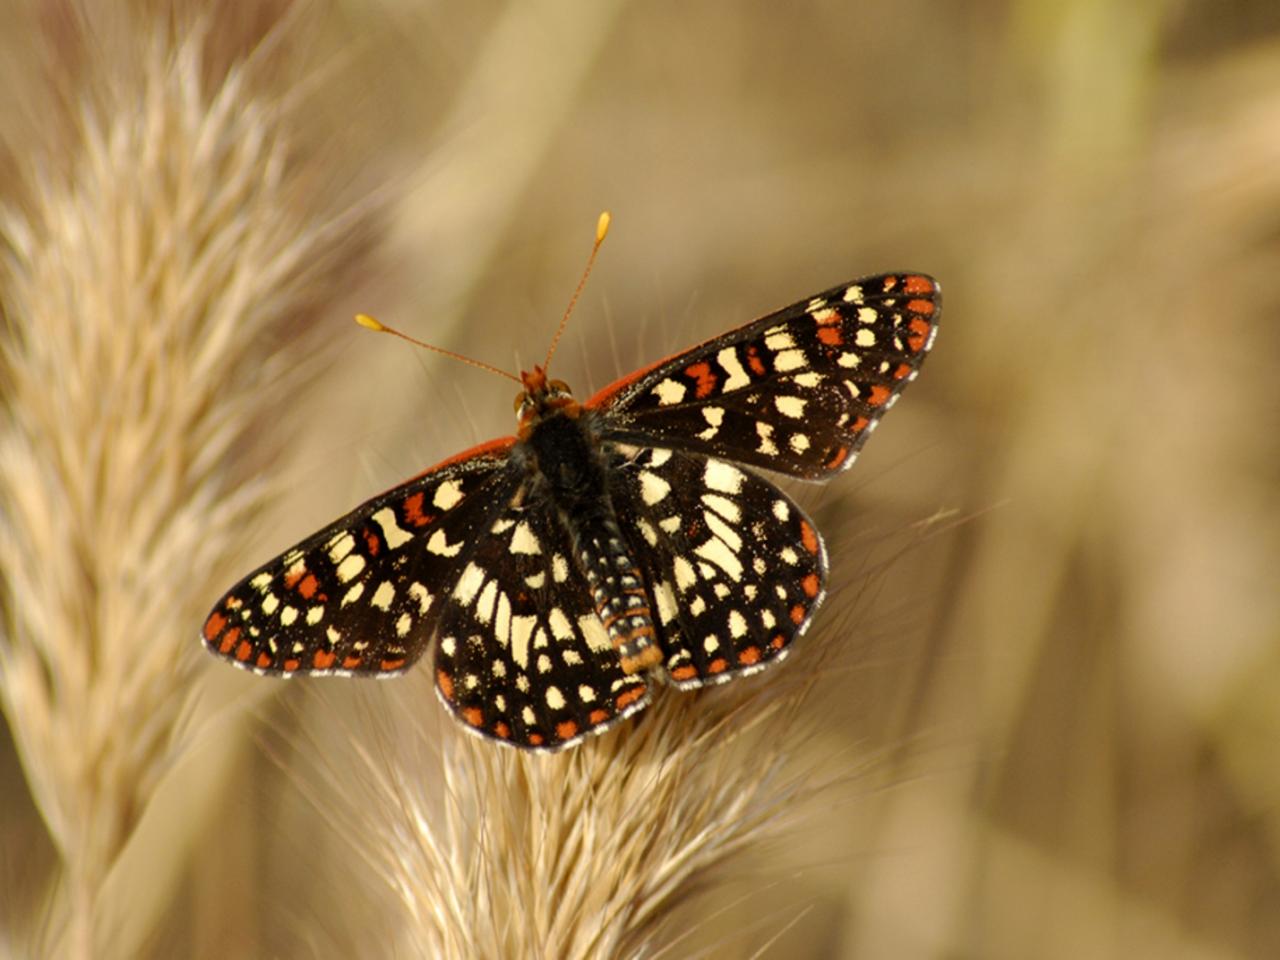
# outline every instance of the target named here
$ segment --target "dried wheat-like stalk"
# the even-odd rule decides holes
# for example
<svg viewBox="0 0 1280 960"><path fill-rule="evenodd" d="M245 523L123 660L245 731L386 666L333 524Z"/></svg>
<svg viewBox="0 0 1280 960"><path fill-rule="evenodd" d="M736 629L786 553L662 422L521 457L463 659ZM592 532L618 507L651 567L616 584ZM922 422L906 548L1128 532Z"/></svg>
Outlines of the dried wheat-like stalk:
<svg viewBox="0 0 1280 960"><path fill-rule="evenodd" d="M168 25L158 24L139 38L136 62L98 64L94 86L61 97L80 111L68 125L79 132L69 155L32 159L27 196L0 218L4 412L0 421L0 563L4 572L0 632L0 696L33 793L62 863L64 876L48 948L59 955L91 956L113 920L102 887L174 755L174 728L200 660L192 625L200 624L211 582L229 579L230 538L261 506L268 489L246 479L267 454L257 427L283 390L297 386L263 340L283 341L284 328L319 292L314 284L334 243L320 211L289 189L297 171L286 156L285 113L278 100L255 91L243 63L210 82L211 67L201 59L204 31L174 42Z"/></svg>
<svg viewBox="0 0 1280 960"><path fill-rule="evenodd" d="M806 672L780 671L694 696L671 690L634 722L558 755L529 755L473 738L439 715L425 670L397 685L378 685L366 711L338 737L352 766L329 749L335 738L315 731L314 756L327 756L319 779L303 781L385 890L365 891L384 915L370 927L390 932L381 950L387 955L441 958L571 958L684 956L690 949L678 927L711 869L751 844L759 844L796 821L797 803L818 793L835 778L791 761L814 735L811 671L823 658L821 636L805 644ZM786 923L758 901L742 907L745 925L761 935ZM345 875L340 889L348 910L354 883Z"/></svg>

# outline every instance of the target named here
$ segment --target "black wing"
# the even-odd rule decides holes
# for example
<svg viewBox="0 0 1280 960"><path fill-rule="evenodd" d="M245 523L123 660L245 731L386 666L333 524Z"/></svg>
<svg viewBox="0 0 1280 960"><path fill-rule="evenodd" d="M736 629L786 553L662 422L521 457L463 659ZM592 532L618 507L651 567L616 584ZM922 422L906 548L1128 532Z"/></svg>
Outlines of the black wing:
<svg viewBox="0 0 1280 960"><path fill-rule="evenodd" d="M658 445L720 457L816 481L848 468L880 418L915 375L933 342L941 307L940 287L932 278L917 274L893 274L866 278L836 287L623 378L588 400L587 407L607 413L608 438L640 445Z"/></svg>
<svg viewBox="0 0 1280 960"><path fill-rule="evenodd" d="M201 637L209 651L243 668L265 675L320 674L394 675L403 672L421 656L449 600L466 549L488 528L491 515L513 495L519 477L507 469L511 438L476 447L371 500L253 572L223 596L206 620Z"/></svg>
<svg viewBox="0 0 1280 960"><path fill-rule="evenodd" d="M827 567L825 549L816 528L799 507L769 481L724 461L668 449L639 449L618 471L613 497L619 514L632 518L626 533L648 584L667 673L678 687L696 687L756 671L785 656L792 641L805 631L824 595Z"/></svg>

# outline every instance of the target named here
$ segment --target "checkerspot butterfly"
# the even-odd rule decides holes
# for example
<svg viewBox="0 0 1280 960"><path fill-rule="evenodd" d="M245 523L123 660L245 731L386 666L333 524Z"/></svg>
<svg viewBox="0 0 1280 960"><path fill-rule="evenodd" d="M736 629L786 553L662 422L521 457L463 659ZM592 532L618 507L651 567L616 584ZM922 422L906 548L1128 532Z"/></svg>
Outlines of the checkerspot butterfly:
<svg viewBox="0 0 1280 960"><path fill-rule="evenodd" d="M827 574L825 546L813 523L787 495L747 466L820 482L848 468L883 414L912 379L933 342L940 311L940 287L926 275L906 273L870 277L837 286L624 377L581 403L541 365L521 374L517 434L466 450L369 501L259 568L230 590L207 617L201 637L210 652L263 675L393 676L409 669L435 640L435 686L441 700L470 730L518 747L556 750L604 730L649 704L654 679L688 690L753 673L783 659L822 601Z"/></svg>

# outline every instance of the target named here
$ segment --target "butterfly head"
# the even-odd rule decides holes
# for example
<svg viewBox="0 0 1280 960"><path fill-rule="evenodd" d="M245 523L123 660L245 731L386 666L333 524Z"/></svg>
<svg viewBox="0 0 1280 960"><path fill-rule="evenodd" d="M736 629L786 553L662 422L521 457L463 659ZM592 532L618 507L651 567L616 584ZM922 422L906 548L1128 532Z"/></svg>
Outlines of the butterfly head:
<svg viewBox="0 0 1280 960"><path fill-rule="evenodd" d="M581 404L573 397L569 386L564 381L547 378L545 367L535 365L531 371L522 372L521 379L524 389L514 400L514 408L517 416L519 437L525 438L537 422L556 411L574 419L581 413Z"/></svg>

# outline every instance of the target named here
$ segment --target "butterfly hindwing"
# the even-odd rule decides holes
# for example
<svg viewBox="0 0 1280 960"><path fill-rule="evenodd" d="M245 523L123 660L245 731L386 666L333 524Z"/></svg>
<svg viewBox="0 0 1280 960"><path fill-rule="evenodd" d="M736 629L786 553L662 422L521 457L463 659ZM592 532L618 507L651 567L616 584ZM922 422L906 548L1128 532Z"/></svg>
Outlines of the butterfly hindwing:
<svg viewBox="0 0 1280 960"><path fill-rule="evenodd" d="M644 675L624 675L618 655L592 605L591 592L574 561L569 538L561 522L539 502L528 504L522 490L482 531L458 575L439 624L436 657L436 686L442 700L464 723L477 732L523 747L553 749L573 744L587 734L599 732L649 703L649 687Z"/></svg>
<svg viewBox="0 0 1280 960"><path fill-rule="evenodd" d="M792 641L805 630L824 595L827 568L825 550L816 528L793 501L766 479L721 460L665 449L641 449L616 471L615 507L633 519L631 540L650 590L667 673L678 687L696 687L753 672L786 655Z"/></svg>
<svg viewBox="0 0 1280 960"><path fill-rule="evenodd" d="M916 373L932 343L941 304L940 288L931 278L916 274L892 274L865 278L830 289L618 381L588 401L587 407L607 412L612 437L639 445L660 445L707 454L809 479L822 479L849 467L882 414Z"/></svg>
<svg viewBox="0 0 1280 960"><path fill-rule="evenodd" d="M442 593L455 578L462 549L482 534L496 505L509 497L518 480L507 469L510 440L493 442L450 460L373 499L256 570L229 591L208 616L201 634L207 649L237 665L264 674L400 674L422 655L445 605Z"/></svg>

